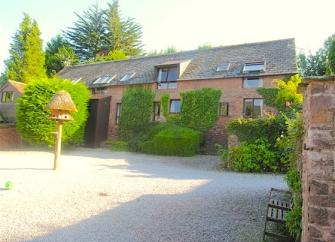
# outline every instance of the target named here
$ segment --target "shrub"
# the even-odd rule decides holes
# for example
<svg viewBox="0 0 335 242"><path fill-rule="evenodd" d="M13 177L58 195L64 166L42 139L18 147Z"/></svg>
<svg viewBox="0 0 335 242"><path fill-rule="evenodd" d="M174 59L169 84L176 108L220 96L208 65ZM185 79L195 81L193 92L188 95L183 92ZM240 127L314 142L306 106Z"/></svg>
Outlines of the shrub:
<svg viewBox="0 0 335 242"><path fill-rule="evenodd" d="M17 100L17 128L24 140L31 144L43 144L54 145L54 135L51 133L55 131L55 122L49 119L50 112L45 108L55 93L60 90L65 90L70 93L71 97L77 108L78 112L73 114L73 120L65 123L63 127L62 140L64 143L77 144L83 144L84 129L88 115L87 106L89 98L89 92L85 85L80 83L74 84L70 81L66 80L55 79L46 79L33 81L26 86L24 94Z"/></svg>
<svg viewBox="0 0 335 242"><path fill-rule="evenodd" d="M170 124L166 124L168 125L157 126L155 131L152 131L152 139L147 139L149 140L143 142L141 148L142 152L162 155L187 156L191 156L196 154L199 152L200 140L200 133L191 129L177 126Z"/></svg>
<svg viewBox="0 0 335 242"><path fill-rule="evenodd" d="M255 172L270 171L277 172L280 168L280 164L278 164L276 154L275 152L271 151L270 146L266 141L259 139L251 143L243 143L239 146L231 147L229 151L224 150L220 152L224 167L230 168L236 171L249 172Z"/></svg>
<svg viewBox="0 0 335 242"><path fill-rule="evenodd" d="M269 115L261 118L253 119L237 119L230 122L227 126L228 133L235 134L238 138L240 142L244 142L251 143L257 139L262 139L266 140L273 146L274 146L278 137L287 131L286 123L286 117L280 114L275 116L273 115Z"/></svg>
<svg viewBox="0 0 335 242"><path fill-rule="evenodd" d="M139 88L130 88L123 93L122 101L122 105L120 119L120 135L121 139L127 141L141 133L147 130L150 126L153 108L154 94L151 89Z"/></svg>
<svg viewBox="0 0 335 242"><path fill-rule="evenodd" d="M186 92L181 94L182 100L180 117L182 126L188 127L199 131L204 132L213 126L219 117L218 110L219 106L219 102L221 95L221 90L208 88L203 88L203 89Z"/></svg>
<svg viewBox="0 0 335 242"><path fill-rule="evenodd" d="M301 160L302 146L303 128L303 124L302 119L300 114L297 114L295 118L287 120L287 124L288 128L286 140L284 147L286 148L287 152L285 157L289 165L289 169L286 174L285 179L289 187L293 194L294 204L293 209L287 213L287 218L286 225L291 234L299 238L301 232L302 210L302 198L301 191L302 193L301 178Z"/></svg>
<svg viewBox="0 0 335 242"><path fill-rule="evenodd" d="M114 151L128 151L128 143L124 141L109 141L105 143L109 145L110 145L110 149Z"/></svg>

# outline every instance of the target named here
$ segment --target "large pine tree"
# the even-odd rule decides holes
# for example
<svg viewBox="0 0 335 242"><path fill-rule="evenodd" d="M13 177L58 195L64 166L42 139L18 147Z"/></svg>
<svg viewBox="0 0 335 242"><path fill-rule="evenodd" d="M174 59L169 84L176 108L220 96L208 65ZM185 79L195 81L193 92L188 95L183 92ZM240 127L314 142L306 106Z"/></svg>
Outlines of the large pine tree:
<svg viewBox="0 0 335 242"><path fill-rule="evenodd" d="M79 60L67 41L60 35L57 35L57 36L51 39L47 44L45 51L45 56L46 58L45 63L48 76L52 76L66 66L72 65L77 63Z"/></svg>
<svg viewBox="0 0 335 242"><path fill-rule="evenodd" d="M108 8L105 10L100 9L97 4L93 5L86 11L82 15L76 14L78 18L73 27L68 28L64 33L66 38L75 52L79 57L81 61L100 61L104 60L115 59L115 53L123 53L120 58L126 56L134 56L138 55L142 52L141 31L141 26L132 19L133 18L122 19L120 15L118 1L114 0L112 4L108 4Z"/></svg>
<svg viewBox="0 0 335 242"><path fill-rule="evenodd" d="M88 10L84 12L82 16L76 13L78 20L75 22L73 27L68 28L68 30L64 32L66 38L75 52L83 62L96 57L99 53L105 52L108 53L107 46L107 31L105 21L105 16L104 11L101 10L97 4L91 6Z"/></svg>
<svg viewBox="0 0 335 242"><path fill-rule="evenodd" d="M108 3L108 8L106 11L106 15L108 34L108 38L110 46L110 51L121 50L128 56L134 56L139 55L142 51L143 46L141 40L142 33L141 26L135 22L133 18L122 19L120 15L118 0L114 0L112 4Z"/></svg>
<svg viewBox="0 0 335 242"><path fill-rule="evenodd" d="M44 67L45 61L45 57L42 48L42 41L39 34L41 34L36 21L31 19L27 14L24 14L24 18L20 25L19 30L15 33L13 37L13 41L10 47L10 58L5 61L5 74L6 78L22 82L28 82L35 79L46 78L46 73Z"/></svg>

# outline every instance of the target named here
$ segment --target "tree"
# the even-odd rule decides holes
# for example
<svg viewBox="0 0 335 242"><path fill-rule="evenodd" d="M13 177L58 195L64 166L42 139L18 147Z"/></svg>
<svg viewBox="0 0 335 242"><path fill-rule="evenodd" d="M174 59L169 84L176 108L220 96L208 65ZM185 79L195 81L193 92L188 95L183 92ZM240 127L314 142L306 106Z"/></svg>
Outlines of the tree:
<svg viewBox="0 0 335 242"><path fill-rule="evenodd" d="M101 10L97 4L91 6L88 10L84 12L82 16L76 13L75 13L78 18L73 27L68 28L68 30L63 32L65 36L72 48L78 56L82 61L88 60L96 57L100 53L108 53L107 29L106 26L105 14L103 10Z"/></svg>
<svg viewBox="0 0 335 242"><path fill-rule="evenodd" d="M330 75L335 75L335 36L331 36L329 42L328 58L327 67L327 73Z"/></svg>
<svg viewBox="0 0 335 242"><path fill-rule="evenodd" d="M33 81L26 86L24 94L18 99L16 112L17 120L17 128L25 141L32 144L41 144L54 145L54 136L52 133L55 129L55 122L49 119L50 113L46 108L52 97L57 91L64 90L70 93L71 97L77 108L78 112L72 114L73 120L65 123L64 125L62 139L64 143L79 144L83 144L84 130L88 114L87 106L89 99L89 91L85 85L81 83L73 84L71 81L58 79L42 79L35 81Z"/></svg>
<svg viewBox="0 0 335 242"><path fill-rule="evenodd" d="M150 56L162 55L169 54L173 54L178 52L177 48L175 46L171 45L172 46L169 46L165 49L159 51L155 50L149 52L145 55Z"/></svg>
<svg viewBox="0 0 335 242"><path fill-rule="evenodd" d="M93 60L91 61L96 62L105 61L118 60L122 60L127 58L127 57L124 52L125 51L119 50L114 50L106 55L97 55L97 57Z"/></svg>
<svg viewBox="0 0 335 242"><path fill-rule="evenodd" d="M287 80L277 80L276 83L277 84L276 88L258 88L257 90L263 97L266 105L276 108L279 111L283 112L287 114L295 114L296 111L300 111L302 107L303 100L303 96L298 91L298 87L302 80L301 75L293 75Z"/></svg>
<svg viewBox="0 0 335 242"><path fill-rule="evenodd" d="M123 19L121 18L118 6L118 1L114 0L112 4L108 4L108 8L105 10L100 9L97 4L91 6L88 10L84 12L82 16L76 13L78 19L74 24L74 26L67 29L64 33L66 38L75 52L79 57L81 61L96 62L105 60L104 56L108 56L117 51L122 51L127 56L134 56L139 55L142 51L141 34L142 36L141 26L135 22L132 18Z"/></svg>
<svg viewBox="0 0 335 242"><path fill-rule="evenodd" d="M112 4L108 4L108 8L106 11L106 19L108 31L108 38L110 46L109 51L121 50L128 56L135 56L139 55L142 51L142 47L141 36L142 35L141 26L135 22L133 18L122 19L120 15L118 0L114 0Z"/></svg>
<svg viewBox="0 0 335 242"><path fill-rule="evenodd" d="M61 35L57 35L57 36L51 39L47 44L45 52L46 56L45 65L46 65L47 75L52 76L62 69L66 66L72 65L78 63L79 59L70 46L70 45Z"/></svg>
<svg viewBox="0 0 335 242"><path fill-rule="evenodd" d="M213 46L209 43L205 43L203 44L198 46L198 48L199 50L212 48Z"/></svg>
<svg viewBox="0 0 335 242"><path fill-rule="evenodd" d="M34 79L38 79L46 77L44 66L45 62L45 57L42 48L42 41L40 37L40 31L36 21L31 19L27 14L24 14L24 18L20 25L19 30L14 34L13 39L9 53L10 53L10 58L5 61L5 74L7 78L22 82L28 82Z"/></svg>
<svg viewBox="0 0 335 242"><path fill-rule="evenodd" d="M298 56L298 65L299 73L303 76L322 76L331 74L330 66L331 61L328 57L334 58L335 60L335 57L331 57L332 56L331 52L334 53L334 49L330 51L330 48L335 48L335 47L332 47L333 40L335 36L333 36L335 35L331 36L325 40L323 48L321 48L313 54L311 53L307 54L301 53Z"/></svg>

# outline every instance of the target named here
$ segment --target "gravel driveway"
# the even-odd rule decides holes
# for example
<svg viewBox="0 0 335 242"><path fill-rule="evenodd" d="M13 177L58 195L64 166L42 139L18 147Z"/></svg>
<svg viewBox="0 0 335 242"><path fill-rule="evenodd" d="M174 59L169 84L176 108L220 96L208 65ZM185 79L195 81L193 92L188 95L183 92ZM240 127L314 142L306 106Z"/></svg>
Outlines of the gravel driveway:
<svg viewBox="0 0 335 242"><path fill-rule="evenodd" d="M163 157L112 151L101 149L78 149L65 152L61 158L61 168L57 171L51 170L53 158L51 152L39 151L0 151L0 241L57 241L61 242L126 241L142 242L157 241L242 241L246 242L261 241L264 219L266 198L270 187L285 188L282 176L245 174L217 171L213 168L217 163L217 158L212 156L200 156L189 158ZM5 181L13 181L14 189L8 191L3 189Z"/></svg>

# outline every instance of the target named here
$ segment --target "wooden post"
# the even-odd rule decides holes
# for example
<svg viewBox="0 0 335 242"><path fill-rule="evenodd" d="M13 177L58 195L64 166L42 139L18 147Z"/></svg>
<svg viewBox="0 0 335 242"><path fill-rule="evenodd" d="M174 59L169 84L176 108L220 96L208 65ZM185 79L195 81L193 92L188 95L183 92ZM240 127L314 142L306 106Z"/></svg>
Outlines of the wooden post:
<svg viewBox="0 0 335 242"><path fill-rule="evenodd" d="M54 164L54 170L56 170L58 168L59 164L59 160L61 149L61 145L62 127L62 123L61 121L57 121L57 129L55 139L55 147Z"/></svg>

